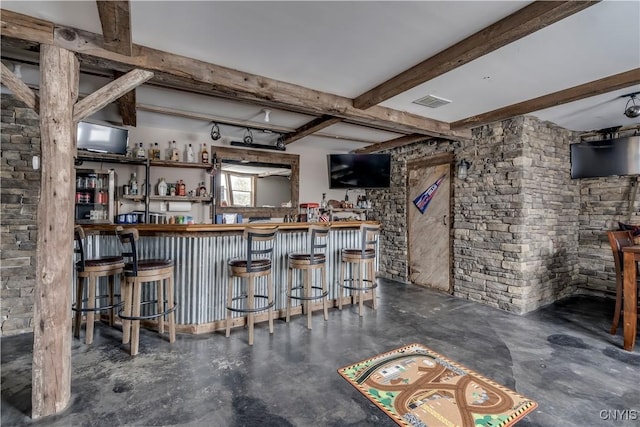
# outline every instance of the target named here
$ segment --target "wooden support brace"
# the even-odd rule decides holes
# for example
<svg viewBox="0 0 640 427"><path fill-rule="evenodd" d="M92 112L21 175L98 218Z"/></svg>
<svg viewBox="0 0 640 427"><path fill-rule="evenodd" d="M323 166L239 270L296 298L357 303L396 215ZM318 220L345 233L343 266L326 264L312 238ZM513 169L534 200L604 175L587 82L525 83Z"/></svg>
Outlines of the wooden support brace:
<svg viewBox="0 0 640 427"><path fill-rule="evenodd" d="M153 77L154 73L144 70L136 69L109 83L76 103L73 109L73 120L77 122L100 110L102 108Z"/></svg>
<svg viewBox="0 0 640 427"><path fill-rule="evenodd" d="M37 113L39 112L39 98L26 84L4 65L5 64L0 63L1 67L1 75L0 73L1 83L12 91L16 97L26 105Z"/></svg>

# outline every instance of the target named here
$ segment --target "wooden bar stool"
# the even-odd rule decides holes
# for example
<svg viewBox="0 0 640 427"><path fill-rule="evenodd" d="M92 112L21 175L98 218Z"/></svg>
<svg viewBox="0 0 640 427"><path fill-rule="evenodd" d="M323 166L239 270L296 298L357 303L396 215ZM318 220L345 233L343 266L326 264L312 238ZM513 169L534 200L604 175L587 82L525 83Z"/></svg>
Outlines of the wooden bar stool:
<svg viewBox="0 0 640 427"><path fill-rule="evenodd" d="M362 224L360 227L360 248L348 248L342 249L341 254L340 284L341 290L338 298L339 309L342 309L343 288L352 291L351 295L357 297L359 302L359 316L363 315L363 293L371 291L372 297L372 308L375 310L377 306L375 290L377 286L375 276L376 247L379 235L380 226L376 224ZM350 275L345 278L348 265L350 268ZM358 272L357 278L354 277L354 267Z"/></svg>
<svg viewBox="0 0 640 427"><path fill-rule="evenodd" d="M115 294L114 289L115 276L122 274L124 266L123 256L108 256L87 260L84 249L85 232L80 225L74 227L74 233L75 247L74 252L78 254L80 259L76 262L75 267L77 276L76 287L76 300L71 309L75 312L74 325L74 336L79 339L83 313L86 313L86 323L85 344L92 344L95 318L95 314L109 309L109 325L114 326L114 309L120 306L121 302L115 303L115 297L121 296ZM108 277L108 288L106 294L96 295L100 277ZM108 305L100 304L96 307L96 300L101 300L108 299ZM87 299L83 298L85 283L87 287Z"/></svg>
<svg viewBox="0 0 640 427"><path fill-rule="evenodd" d="M273 334L273 311L274 301L272 277L272 256L275 239L278 227L266 228L259 228L247 226L243 235L246 240L246 258L233 258L228 261L229 271L227 297L226 337L229 337L233 312L246 313L249 330L249 345L253 345L254 321L255 312L268 311L269 332ZM255 294L256 278L266 277L267 295ZM240 278L240 293L234 297L234 278ZM266 303L256 307L255 300L262 300ZM246 278L246 293L242 288L243 283ZM237 301L246 301L246 304L233 304Z"/></svg>
<svg viewBox="0 0 640 427"><path fill-rule="evenodd" d="M622 248L634 245L634 239L631 231L608 231L607 233L609 241L613 254L616 278L616 299L612 324L609 334L616 335L619 322L622 312L622 304L625 297L623 293L624 267ZM638 276L638 286L640 286L640 276Z"/></svg>
<svg viewBox="0 0 640 427"><path fill-rule="evenodd" d="M309 252L303 253L296 252L288 254L288 290L286 294L287 298L286 321L289 322L290 318L291 305L292 299L303 301L303 309L307 316L307 328L312 330L312 313L311 302L315 300L322 299L324 315L324 321L328 320L328 310L327 297L328 293L326 283L326 251L330 226L326 225L309 225L308 229L309 247ZM293 284L293 271L294 269L303 271L303 283L295 286ZM313 285L314 274L318 269L320 272L321 286Z"/></svg>
<svg viewBox="0 0 640 427"><path fill-rule="evenodd" d="M124 269L124 306L118 316L122 318L123 330L123 345L131 341L130 352L132 356L138 354L139 342L140 320L157 319L159 333L164 335L164 318L167 317L168 321L169 343L175 342L175 310L173 282L174 270L174 262L169 259L153 259L139 260L136 246L139 236L138 230L134 228L127 228L117 227L116 231L123 246L123 257L127 259ZM142 287L146 283L156 284L156 300L141 301ZM158 305L154 313L141 315L141 306L149 306L153 304Z"/></svg>

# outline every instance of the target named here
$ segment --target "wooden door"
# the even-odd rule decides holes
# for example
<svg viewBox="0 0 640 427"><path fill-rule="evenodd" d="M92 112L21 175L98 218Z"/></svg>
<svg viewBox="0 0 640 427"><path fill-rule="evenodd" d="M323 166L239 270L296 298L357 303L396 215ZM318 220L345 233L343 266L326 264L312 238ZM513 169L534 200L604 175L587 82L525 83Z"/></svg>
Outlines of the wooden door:
<svg viewBox="0 0 640 427"><path fill-rule="evenodd" d="M408 162L407 169L407 212L409 260L409 281L415 284L428 287L447 292L452 292L451 279L450 241L451 219L451 175L452 155L448 154Z"/></svg>

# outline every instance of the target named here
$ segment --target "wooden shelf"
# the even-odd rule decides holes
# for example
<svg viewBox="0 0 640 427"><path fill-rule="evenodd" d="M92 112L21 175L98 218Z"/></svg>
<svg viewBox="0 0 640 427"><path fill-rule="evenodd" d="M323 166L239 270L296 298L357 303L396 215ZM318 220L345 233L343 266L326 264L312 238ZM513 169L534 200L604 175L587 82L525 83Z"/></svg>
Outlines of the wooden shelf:
<svg viewBox="0 0 640 427"><path fill-rule="evenodd" d="M77 161L107 162L113 163L128 164L133 164L144 165L148 159L130 158L123 155L101 153L89 152L77 151Z"/></svg>
<svg viewBox="0 0 640 427"><path fill-rule="evenodd" d="M214 165L210 163L183 162L175 161L152 160L148 163L153 167L171 167L184 168L205 169L209 169L214 167Z"/></svg>
<svg viewBox="0 0 640 427"><path fill-rule="evenodd" d="M122 199L136 201L140 202L144 201L145 197L144 195L132 195L128 194L130 195L122 195L121 197Z"/></svg>
<svg viewBox="0 0 640 427"><path fill-rule="evenodd" d="M194 197L186 196L159 196L155 195L148 198L152 201L167 201L171 202L180 201L185 201L198 203L202 203L211 202L211 197L200 197L192 196Z"/></svg>

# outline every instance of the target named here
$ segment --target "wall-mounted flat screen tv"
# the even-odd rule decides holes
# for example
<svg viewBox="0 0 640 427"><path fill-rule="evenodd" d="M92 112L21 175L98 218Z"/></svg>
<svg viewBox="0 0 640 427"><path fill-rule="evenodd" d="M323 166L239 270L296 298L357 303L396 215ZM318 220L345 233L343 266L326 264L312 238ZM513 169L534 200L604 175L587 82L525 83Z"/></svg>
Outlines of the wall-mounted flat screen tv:
<svg viewBox="0 0 640 427"><path fill-rule="evenodd" d="M128 129L114 126L81 121L77 127L77 149L101 153L126 154L129 136Z"/></svg>
<svg viewBox="0 0 640 427"><path fill-rule="evenodd" d="M592 141L570 144L571 162L571 178L586 178L611 176L640 175L640 135L620 138L596 141Z"/></svg>
<svg viewBox="0 0 640 427"><path fill-rule="evenodd" d="M332 189L365 188L386 188L390 187L391 164L391 154L328 154L329 187Z"/></svg>

